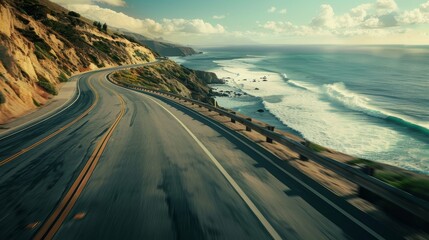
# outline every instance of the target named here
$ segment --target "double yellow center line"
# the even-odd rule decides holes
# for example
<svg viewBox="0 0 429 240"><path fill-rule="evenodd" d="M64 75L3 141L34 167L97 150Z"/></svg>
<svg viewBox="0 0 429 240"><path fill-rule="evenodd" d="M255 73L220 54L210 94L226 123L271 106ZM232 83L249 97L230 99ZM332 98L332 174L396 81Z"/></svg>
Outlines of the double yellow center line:
<svg viewBox="0 0 429 240"><path fill-rule="evenodd" d="M90 112L91 112L98 102L99 100L99 96L97 92L90 81L89 80L89 85L92 91L94 92L95 96L95 100L91 106L83 113L71 122L62 127L54 132L35 143L30 146L20 150L20 151L9 157L1 161L0 162L0 167L12 161L27 152L33 149L52 138L65 130L76 123L83 118Z"/></svg>
<svg viewBox="0 0 429 240"><path fill-rule="evenodd" d="M81 194L91 176L94 171L97 164L102 154L106 147L108 142L117 126L125 113L125 102L123 98L119 95L115 93L119 100L121 104L121 111L112 125L106 133L98 143L96 147L88 161L71 187L65 196L52 214L47 220L41 227L37 233L34 239L36 240L47 239L52 239L61 226L64 221L72 209L77 200Z"/></svg>

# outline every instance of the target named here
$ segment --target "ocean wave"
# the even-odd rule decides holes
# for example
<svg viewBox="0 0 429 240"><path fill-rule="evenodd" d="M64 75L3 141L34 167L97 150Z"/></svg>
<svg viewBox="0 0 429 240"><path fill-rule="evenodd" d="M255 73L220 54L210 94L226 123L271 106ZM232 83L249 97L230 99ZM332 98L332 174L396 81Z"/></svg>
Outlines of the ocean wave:
<svg viewBox="0 0 429 240"><path fill-rule="evenodd" d="M429 136L429 128L426 127L419 124L395 115L385 112L381 110L377 109L369 104L370 99L359 95L347 89L344 83L340 82L331 84L327 84L323 86L324 93L331 99L340 104L352 110L358 111L370 116L383 119L387 121L407 128L424 134Z"/></svg>
<svg viewBox="0 0 429 240"><path fill-rule="evenodd" d="M311 91L311 89L296 81L292 80L288 80L287 83L292 86L303 90Z"/></svg>
<svg viewBox="0 0 429 240"><path fill-rule="evenodd" d="M281 75L283 78L283 79L287 81L288 79L289 81L289 78L286 73L282 73Z"/></svg>

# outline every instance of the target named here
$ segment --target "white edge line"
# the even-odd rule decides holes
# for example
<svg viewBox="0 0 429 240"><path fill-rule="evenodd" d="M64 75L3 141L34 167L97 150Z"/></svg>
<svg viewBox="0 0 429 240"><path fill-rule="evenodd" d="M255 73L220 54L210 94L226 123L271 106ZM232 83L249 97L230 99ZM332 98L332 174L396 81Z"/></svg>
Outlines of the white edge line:
<svg viewBox="0 0 429 240"><path fill-rule="evenodd" d="M78 99L79 99L81 94L81 90L79 84L80 79L84 76L81 76L76 80L77 90L78 93L76 98L71 104L69 99L68 101L67 101L59 107L39 117L35 120L33 121L34 123L28 126L14 132L13 131L14 129L19 128L23 125L25 125L25 123L20 126L18 126L9 130L4 133L4 136L0 137L0 140L2 140L9 137L17 134L30 128L48 120L56 116L69 108L76 103ZM51 113L57 111L58 109L62 109L54 114ZM67 107L63 108L63 107L68 104L69 104ZM13 133L8 134L8 132L12 132ZM51 116L48 115L52 114ZM50 117L47 117L45 116L49 116Z"/></svg>
<svg viewBox="0 0 429 240"><path fill-rule="evenodd" d="M220 125L216 122L201 114L191 109L189 109L203 117L208 121L215 125L219 127L226 133L242 143L251 149L266 160L272 164L281 171L296 181L327 203L352 221L370 234L377 239L384 240L384 238L369 227L357 219L341 208L307 184L291 174L284 169L268 157L256 149L226 130Z"/></svg>
<svg viewBox="0 0 429 240"><path fill-rule="evenodd" d="M234 189L244 201L250 209L262 224L274 240L281 239L281 237L256 206L244 192L218 161L198 138L187 128L185 124L178 119L174 114L155 100L149 97L149 99L154 102L162 108L172 116L188 133L197 143L219 170Z"/></svg>

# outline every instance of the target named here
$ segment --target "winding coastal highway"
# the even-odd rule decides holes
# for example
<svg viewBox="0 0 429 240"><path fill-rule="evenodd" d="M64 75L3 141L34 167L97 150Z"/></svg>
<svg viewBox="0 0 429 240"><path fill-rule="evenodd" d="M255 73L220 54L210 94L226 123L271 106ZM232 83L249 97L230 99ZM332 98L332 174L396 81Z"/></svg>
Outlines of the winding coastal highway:
<svg viewBox="0 0 429 240"><path fill-rule="evenodd" d="M106 76L118 68L113 68L82 74L78 83L79 93L69 107L61 113L19 132L0 139L0 239L397 239L401 238L394 230L355 208L320 185L249 140L196 112L167 99L154 95L125 89L107 81Z"/></svg>

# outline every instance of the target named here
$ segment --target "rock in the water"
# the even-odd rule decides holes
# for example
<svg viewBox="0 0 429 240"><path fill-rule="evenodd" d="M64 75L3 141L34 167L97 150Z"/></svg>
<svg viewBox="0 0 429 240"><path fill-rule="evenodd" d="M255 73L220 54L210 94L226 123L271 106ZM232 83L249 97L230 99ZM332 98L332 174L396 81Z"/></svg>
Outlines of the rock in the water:
<svg viewBox="0 0 429 240"><path fill-rule="evenodd" d="M259 109L256 111L261 113L266 111L263 109Z"/></svg>

